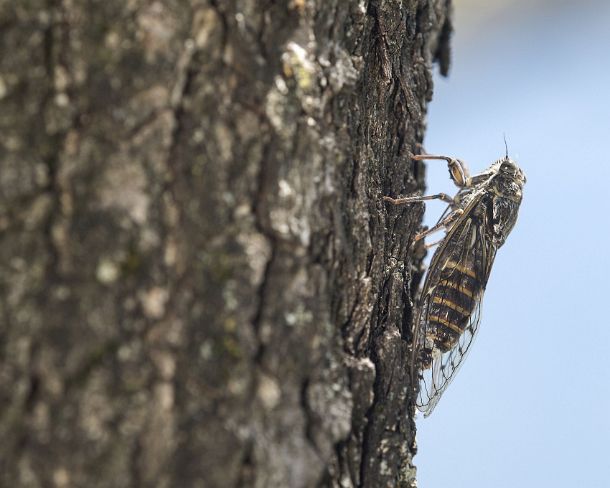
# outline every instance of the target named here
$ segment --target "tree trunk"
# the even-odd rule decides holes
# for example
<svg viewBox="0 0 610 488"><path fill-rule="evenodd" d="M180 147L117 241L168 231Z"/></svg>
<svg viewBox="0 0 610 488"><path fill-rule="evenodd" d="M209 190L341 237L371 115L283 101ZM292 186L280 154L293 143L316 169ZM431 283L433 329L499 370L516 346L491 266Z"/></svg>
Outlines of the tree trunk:
<svg viewBox="0 0 610 488"><path fill-rule="evenodd" d="M388 209L380 198L423 190L423 167L409 158L423 140L425 111L432 92L430 64L435 58L448 68L449 0L362 1L304 0L274 2L203 0L0 0L0 321L0 485L36 487L215 487L412 486L415 424L408 360L412 298L421 274L421 255L410 247L423 213L422 205Z"/></svg>

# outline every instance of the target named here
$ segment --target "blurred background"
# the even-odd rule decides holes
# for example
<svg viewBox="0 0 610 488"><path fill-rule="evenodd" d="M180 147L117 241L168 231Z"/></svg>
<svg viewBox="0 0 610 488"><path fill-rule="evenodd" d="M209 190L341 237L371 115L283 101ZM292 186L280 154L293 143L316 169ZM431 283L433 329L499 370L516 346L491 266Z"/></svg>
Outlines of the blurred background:
<svg viewBox="0 0 610 488"><path fill-rule="evenodd" d="M487 287L480 331L470 355L430 418L418 417L418 477L421 488L454 487L610 487L609 453L610 421L610 315L602 310L603 303L610 302L610 238L609 211L610 149L610 1L494 1L455 0L452 66L448 79L436 76L434 97L429 112L426 152L461 157L475 174L505 154L503 133L507 139L510 156L519 162L528 177L519 221L504 247L500 250ZM444 164L428 162L428 193L455 192ZM427 225L433 224L442 210L442 204L427 205Z"/></svg>

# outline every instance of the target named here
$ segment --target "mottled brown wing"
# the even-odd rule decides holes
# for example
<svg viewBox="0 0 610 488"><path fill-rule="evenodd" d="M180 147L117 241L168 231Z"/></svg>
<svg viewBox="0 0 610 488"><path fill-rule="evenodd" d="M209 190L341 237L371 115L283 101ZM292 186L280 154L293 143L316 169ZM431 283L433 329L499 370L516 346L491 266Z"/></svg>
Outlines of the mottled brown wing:
<svg viewBox="0 0 610 488"><path fill-rule="evenodd" d="M417 402L417 407L427 415L431 413L458 370L471 346L479 325L481 314L481 302L496 250L485 231L486 222L485 201L479 200L472 203L451 228L434 255L423 288L415 324L414 341L416 345L414 370L420 372L420 389Z"/></svg>

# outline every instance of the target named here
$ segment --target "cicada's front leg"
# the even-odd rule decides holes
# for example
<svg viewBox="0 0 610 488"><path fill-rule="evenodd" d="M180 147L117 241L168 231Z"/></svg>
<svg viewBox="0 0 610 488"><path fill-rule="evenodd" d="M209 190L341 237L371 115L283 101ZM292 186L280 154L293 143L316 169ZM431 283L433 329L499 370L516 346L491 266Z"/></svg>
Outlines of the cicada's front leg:
<svg viewBox="0 0 610 488"><path fill-rule="evenodd" d="M473 184L466 163L460 160L446 156L431 155L423 154L421 155L415 155L411 158L418 161L425 160L445 160L448 164L450 175L455 184L460 188L470 187Z"/></svg>
<svg viewBox="0 0 610 488"><path fill-rule="evenodd" d="M448 228L457 218L463 214L464 210L459 208L448 214L445 218L441 220L435 225L429 229L417 234L414 239L416 242L437 231ZM430 247L436 244L436 243L430 245Z"/></svg>
<svg viewBox="0 0 610 488"><path fill-rule="evenodd" d="M429 200L439 199L453 206L455 202L452 197L444 193L437 193L439 194L424 196L417 196L400 198L396 199L386 196L382 199L394 205L399 205L411 203L416 203Z"/></svg>

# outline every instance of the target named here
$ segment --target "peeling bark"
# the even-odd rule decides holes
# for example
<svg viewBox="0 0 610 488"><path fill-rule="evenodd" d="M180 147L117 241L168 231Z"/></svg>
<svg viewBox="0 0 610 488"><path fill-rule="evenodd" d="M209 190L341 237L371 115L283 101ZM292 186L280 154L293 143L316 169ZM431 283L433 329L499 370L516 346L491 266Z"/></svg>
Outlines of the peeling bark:
<svg viewBox="0 0 610 488"><path fill-rule="evenodd" d="M407 357L413 293L421 275L421 253L412 252L412 239L421 224L422 206L387 209L380 196L407 194L423 189L423 167L410 159L423 140L426 106L432 95L431 64L435 59L447 71L450 0L257 2L250 0L105 0L0 0L0 362L0 486L56 487L200 486L211 487L414 486L415 424Z"/></svg>

